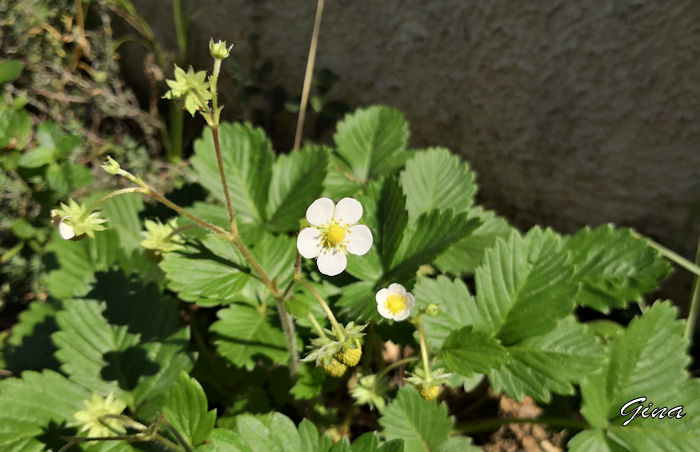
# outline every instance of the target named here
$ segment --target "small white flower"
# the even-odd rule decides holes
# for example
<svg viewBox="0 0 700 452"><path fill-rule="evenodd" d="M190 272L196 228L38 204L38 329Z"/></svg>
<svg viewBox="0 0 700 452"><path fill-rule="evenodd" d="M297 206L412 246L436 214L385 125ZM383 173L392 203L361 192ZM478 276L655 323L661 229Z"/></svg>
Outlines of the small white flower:
<svg viewBox="0 0 700 452"><path fill-rule="evenodd" d="M306 211L306 219L312 226L304 229L298 234L297 247L300 254L306 258L317 258L317 265L320 272L329 276L339 275L347 266L346 254L364 255L372 247L373 239L370 229L366 225L358 224L363 212L362 206L355 198L342 198L336 205L330 198L320 198L313 202Z"/></svg>
<svg viewBox="0 0 700 452"><path fill-rule="evenodd" d="M383 288L376 293L376 299L378 312L385 318L400 321L405 320L410 314L411 309L415 306L415 301L413 295L407 291L401 284L396 283L392 283L387 288Z"/></svg>
<svg viewBox="0 0 700 452"><path fill-rule="evenodd" d="M65 240L69 240L73 239L76 235L73 227L65 221L69 218L65 217L59 221L58 228L59 234L61 238Z"/></svg>

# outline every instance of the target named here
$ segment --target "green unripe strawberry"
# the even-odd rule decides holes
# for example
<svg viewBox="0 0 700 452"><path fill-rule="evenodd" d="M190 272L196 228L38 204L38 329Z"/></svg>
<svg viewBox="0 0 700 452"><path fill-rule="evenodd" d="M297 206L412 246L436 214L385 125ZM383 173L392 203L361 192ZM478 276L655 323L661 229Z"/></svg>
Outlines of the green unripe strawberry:
<svg viewBox="0 0 700 452"><path fill-rule="evenodd" d="M426 387L421 387L419 390L420 395L426 400L429 401L435 400L438 396L440 392L440 386L433 385Z"/></svg>
<svg viewBox="0 0 700 452"><path fill-rule="evenodd" d="M322 366L325 372L331 376L337 378L343 376L347 369L347 366L334 358L329 365L324 365Z"/></svg>
<svg viewBox="0 0 700 452"><path fill-rule="evenodd" d="M335 358L349 367L353 367L357 365L361 359L362 353L362 349L358 342L357 348L345 348L341 353L340 351L335 354Z"/></svg>

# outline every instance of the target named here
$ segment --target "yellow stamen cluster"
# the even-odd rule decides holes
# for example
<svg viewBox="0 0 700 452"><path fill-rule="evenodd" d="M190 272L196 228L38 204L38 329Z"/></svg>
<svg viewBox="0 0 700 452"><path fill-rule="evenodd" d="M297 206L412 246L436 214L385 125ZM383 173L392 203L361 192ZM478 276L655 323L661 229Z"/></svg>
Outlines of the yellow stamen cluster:
<svg viewBox="0 0 700 452"><path fill-rule="evenodd" d="M385 309L391 313L392 315L396 315L404 311L407 307L406 296L399 294L391 294L386 297L385 303Z"/></svg>
<svg viewBox="0 0 700 452"><path fill-rule="evenodd" d="M333 249L338 248L343 248L343 243L346 239L346 235L350 233L347 228L348 227L341 224L342 219L338 222L332 220L328 226L322 225L323 229L322 234L322 243L324 248L329 248Z"/></svg>

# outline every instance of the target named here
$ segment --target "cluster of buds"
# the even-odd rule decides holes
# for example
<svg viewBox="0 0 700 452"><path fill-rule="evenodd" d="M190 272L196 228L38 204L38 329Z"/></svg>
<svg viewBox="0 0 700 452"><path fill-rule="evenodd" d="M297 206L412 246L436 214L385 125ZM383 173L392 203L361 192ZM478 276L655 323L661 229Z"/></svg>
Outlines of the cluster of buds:
<svg viewBox="0 0 700 452"><path fill-rule="evenodd" d="M323 336L313 339L310 347L312 350L302 361L310 362L315 361L317 366L322 367L326 373L336 378L343 376L346 372L348 367L355 367L359 362L362 355L362 349L360 338L364 335L363 331L366 325L355 325L354 322L349 322L343 329L341 338L338 338L338 333L326 329Z"/></svg>

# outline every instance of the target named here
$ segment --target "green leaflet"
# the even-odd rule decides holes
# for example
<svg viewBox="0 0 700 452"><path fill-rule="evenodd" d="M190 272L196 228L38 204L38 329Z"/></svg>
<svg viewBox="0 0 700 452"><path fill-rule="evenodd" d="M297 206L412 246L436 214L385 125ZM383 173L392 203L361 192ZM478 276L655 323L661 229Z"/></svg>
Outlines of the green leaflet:
<svg viewBox="0 0 700 452"><path fill-rule="evenodd" d="M407 199L406 206L411 219L416 219L422 214L437 209L441 210L453 209L457 212L466 212L470 207L477 190L475 182L475 176L466 162L462 162L458 156L443 148L431 148L424 151L417 151L411 159L406 162L405 168L401 173L401 183Z"/></svg>
<svg viewBox="0 0 700 452"><path fill-rule="evenodd" d="M556 327L556 321L572 313L574 306L574 297L579 287L572 279L573 270L566 265L568 255L562 249L562 239L552 231L533 228L525 237L516 232L512 233L506 241L498 241L495 246L487 251L480 266L475 271L477 302L476 316L473 321L476 330L490 332L496 335L504 345L511 345L530 337L546 333Z"/></svg>
<svg viewBox="0 0 700 452"><path fill-rule="evenodd" d="M259 356L264 356L275 362L285 364L289 358L283 331L269 323L268 312L263 312L251 306L237 304L233 304L217 312L219 320L212 324L211 329L216 335L214 340L218 352L236 366L243 367L249 370L253 369Z"/></svg>
<svg viewBox="0 0 700 452"><path fill-rule="evenodd" d="M557 323L555 329L543 335L530 337L518 343L506 346L509 357L503 368L489 371L488 379L495 390L504 392L510 396L519 400L528 395L540 401L549 402L552 393L569 395L574 393L574 384L580 383L587 377L600 369L604 355L603 347L594 335L571 316Z"/></svg>
<svg viewBox="0 0 700 452"><path fill-rule="evenodd" d="M628 302L640 299L642 295L656 288L659 284L670 272L671 266L661 258L658 252L647 245L645 241L634 237L629 229L614 229L612 225L603 225L594 229L584 228L568 239L565 246L571 253L571 265L575 267L574 278L581 283L581 290L576 298L578 304L582 304L604 312L609 312L611 308L624 308Z"/></svg>
<svg viewBox="0 0 700 452"><path fill-rule="evenodd" d="M219 128L219 136L223 162L226 174L230 197L240 222L262 224L266 219L266 208L274 158L271 145L263 131L248 124L240 124L222 123ZM209 130L205 130L202 137L194 142L195 155L190 159L199 181L220 202L225 200L221 184L212 135Z"/></svg>
<svg viewBox="0 0 700 452"><path fill-rule="evenodd" d="M58 349L55 356L62 363L61 368L72 380L103 394L113 393L118 397L128 401L131 409L136 409L144 419L151 419L159 407L165 392L181 371L191 368L192 360L185 350L189 341L189 330L178 328L178 316L174 300L161 298L153 285L144 287L135 280L129 280L117 273L101 274L96 286L89 295L93 299L78 299L65 302L64 307L55 317L60 331L53 333L52 338Z"/></svg>
<svg viewBox="0 0 700 452"><path fill-rule="evenodd" d="M492 369L499 369L508 359L508 351L499 343L497 339L482 332L474 332L472 326L467 326L461 329L454 331L447 337L442 345L441 356L447 368L469 378L474 373L484 373Z"/></svg>
<svg viewBox="0 0 700 452"><path fill-rule="evenodd" d="M412 386L405 386L399 390L395 399L388 405L379 421L383 428L383 432L387 439L404 439L404 452L422 452L426 450L437 451L450 450L451 444L449 440L449 436L454 424L453 418L448 417L447 406L434 401L430 402L424 400ZM470 446L462 450L467 451L480 449Z"/></svg>
<svg viewBox="0 0 700 452"><path fill-rule="evenodd" d="M346 165L354 181L365 186L370 181L402 165L408 155L405 151L409 136L408 125L402 113L391 108L380 106L375 106L365 109L359 109L345 117L342 121L338 123L334 137L338 155Z"/></svg>
<svg viewBox="0 0 700 452"><path fill-rule="evenodd" d="M38 452L47 450L47 445L44 441L51 440L56 450L64 445L65 441L60 439L60 435L69 435L77 433L77 423L71 416L83 408L82 400L90 398L91 391L77 383L53 371L36 372L28 371L22 374L22 378L10 378L0 381L0 404L3 408L0 412L0 449L6 452Z"/></svg>
<svg viewBox="0 0 700 452"><path fill-rule="evenodd" d="M687 342L683 337L683 322L676 320L677 310L668 302L657 302L630 323L624 333L616 336L609 343L607 358L603 372L595 375L582 385L583 407L581 411L593 428L577 434L569 443L571 451L581 451L607 447L615 451L658 450L678 452L697 449L697 439L700 435L700 420L691 414L700 410L700 379L689 379L685 368L690 360L686 354ZM621 425L631 417L621 417L620 410L626 403L639 397L645 397L644 407L653 402L652 408L683 406L686 416L681 419L645 419L640 416L630 421L626 427ZM633 411L637 405L633 405L627 412Z"/></svg>
<svg viewBox="0 0 700 452"><path fill-rule="evenodd" d="M18 322L13 325L11 335L3 344L2 355L7 365L7 369L18 375L25 370L58 369L59 364L54 357L55 345L50 341L50 336L57 328L54 316L60 308L60 303L33 301L28 308L20 313Z"/></svg>
<svg viewBox="0 0 700 452"><path fill-rule="evenodd" d="M203 443L208 437L214 426L216 419L216 410L208 411L208 404L206 396L200 384L186 373L182 371L177 379L167 392L164 403L163 410L166 419L180 434L191 447Z"/></svg>

